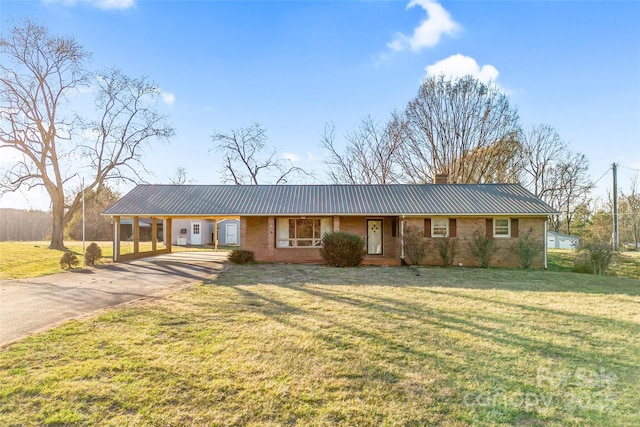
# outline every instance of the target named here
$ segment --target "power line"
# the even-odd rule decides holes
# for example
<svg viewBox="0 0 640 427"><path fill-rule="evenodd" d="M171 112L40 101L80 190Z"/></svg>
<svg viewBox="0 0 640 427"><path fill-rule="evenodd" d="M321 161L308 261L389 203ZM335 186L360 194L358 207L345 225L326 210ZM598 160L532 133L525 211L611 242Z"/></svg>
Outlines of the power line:
<svg viewBox="0 0 640 427"><path fill-rule="evenodd" d="M593 184L594 186L601 180L605 177L607 173L611 170L611 165Z"/></svg>
<svg viewBox="0 0 640 427"><path fill-rule="evenodd" d="M617 165L626 169L638 172L640 172L640 169L637 169L629 167L624 165L619 164Z"/></svg>

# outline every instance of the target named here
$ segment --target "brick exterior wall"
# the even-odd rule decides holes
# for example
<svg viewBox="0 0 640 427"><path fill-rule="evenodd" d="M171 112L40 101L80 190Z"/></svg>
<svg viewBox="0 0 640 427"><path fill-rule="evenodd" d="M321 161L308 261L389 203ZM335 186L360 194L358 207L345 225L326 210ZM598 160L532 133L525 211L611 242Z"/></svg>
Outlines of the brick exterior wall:
<svg viewBox="0 0 640 427"><path fill-rule="evenodd" d="M318 248L277 248L275 244L276 228L276 217L241 217L240 224L241 248L253 251L258 262L289 262L324 263ZM392 237L392 219L388 217L365 217L340 216L332 218L334 231L345 231L362 237L366 243L367 233L367 219L383 219L383 257L399 257L399 237Z"/></svg>
<svg viewBox="0 0 640 427"><path fill-rule="evenodd" d="M456 236L457 244L454 265L462 264L469 267L479 267L479 261L471 255L469 246L474 232L478 231L484 236L487 232L487 217L478 218L458 217L456 221ZM512 248L517 241L517 237L501 238L495 238L496 250L490 263L490 267L501 267L516 268L520 266L520 262L517 251ZM536 242L544 249L544 223L547 218L539 217L535 218L521 217L518 220L518 232L520 236L530 231ZM438 238L427 238L427 253L423 261L424 265L442 265L442 260L438 252ZM414 225L423 231L425 218L410 218L405 220L405 226ZM542 250L532 263L531 268L544 268L544 254Z"/></svg>
<svg viewBox="0 0 640 427"><path fill-rule="evenodd" d="M324 262L317 248L275 248L276 228L276 217L242 217L240 223L241 248L254 251L257 262L291 262L320 263ZM340 216L333 218L334 231L344 231L358 235L366 241L367 233L367 219L383 219L383 256L399 259L401 255L399 229L393 238L393 217L370 217ZM486 235L487 217L478 218L456 217L457 247L454 263L469 267L479 266L478 261L470 254L469 245L473 234L477 229L482 235ZM518 238L511 237L507 238L495 238L497 248L490 264L493 267L519 267L520 263L517 253L513 247ZM530 218L521 216L518 220L518 230L521 235L531 230L535 241L543 248L544 242L544 217ZM438 238L427 238L427 255L423 261L424 265L441 265L442 262L437 248ZM405 218L405 226L414 225L423 231L425 224L425 217L417 218ZM544 255L542 250L532 264L532 268L544 268Z"/></svg>

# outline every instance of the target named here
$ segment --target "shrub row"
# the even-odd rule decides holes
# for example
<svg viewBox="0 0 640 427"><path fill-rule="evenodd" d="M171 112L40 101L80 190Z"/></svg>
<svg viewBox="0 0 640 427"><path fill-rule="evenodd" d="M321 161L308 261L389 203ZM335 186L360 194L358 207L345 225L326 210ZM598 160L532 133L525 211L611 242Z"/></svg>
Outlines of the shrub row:
<svg viewBox="0 0 640 427"><path fill-rule="evenodd" d="M95 262L99 260L102 256L102 251L100 247L94 242L86 248L84 256L85 261L85 265L95 265ZM80 263L78 258L76 254L70 251L66 251L62 256L60 260L60 264L62 269L70 269L76 266Z"/></svg>
<svg viewBox="0 0 640 427"><path fill-rule="evenodd" d="M418 265L422 263L427 251L428 239L424 237L421 229L415 226L409 226L405 228L404 239L405 254L409 260L413 265ZM481 267L488 268L496 250L496 244L494 239L476 230L469 242L469 250L471 254L478 262ZM522 233L514 244L512 249L518 254L522 268L529 269L536 256L540 254L543 248L533 237L533 231L531 228L528 232ZM442 266L449 267L453 264L459 242L457 238L442 237L437 239L437 250L442 262Z"/></svg>

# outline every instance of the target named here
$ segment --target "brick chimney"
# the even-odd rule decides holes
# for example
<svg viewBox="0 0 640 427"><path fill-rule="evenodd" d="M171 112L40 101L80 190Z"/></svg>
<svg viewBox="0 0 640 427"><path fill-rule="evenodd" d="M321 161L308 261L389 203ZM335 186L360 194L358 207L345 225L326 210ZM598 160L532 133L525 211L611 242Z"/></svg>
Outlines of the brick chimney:
<svg viewBox="0 0 640 427"><path fill-rule="evenodd" d="M448 182L448 174L444 173L439 173L435 174L433 181L434 184L447 184Z"/></svg>

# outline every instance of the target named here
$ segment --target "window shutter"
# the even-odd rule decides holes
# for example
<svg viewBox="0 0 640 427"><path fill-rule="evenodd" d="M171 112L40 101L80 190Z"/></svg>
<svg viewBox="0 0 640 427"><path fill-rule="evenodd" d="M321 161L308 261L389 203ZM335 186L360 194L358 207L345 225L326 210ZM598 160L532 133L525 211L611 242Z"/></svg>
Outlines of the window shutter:
<svg viewBox="0 0 640 427"><path fill-rule="evenodd" d="M488 238L492 238L493 236L493 219L486 219L486 237Z"/></svg>
<svg viewBox="0 0 640 427"><path fill-rule="evenodd" d="M391 233L392 237L397 237L398 221L398 219L396 218L392 218L391 221Z"/></svg>
<svg viewBox="0 0 640 427"><path fill-rule="evenodd" d="M455 237L457 236L456 223L456 219L454 218L450 218L449 221L449 237Z"/></svg>
<svg viewBox="0 0 640 427"><path fill-rule="evenodd" d="M431 220L432 219L428 218L424 220L424 237L430 238L431 236Z"/></svg>
<svg viewBox="0 0 640 427"><path fill-rule="evenodd" d="M518 219L511 219L511 237L517 238L519 235L518 223Z"/></svg>

